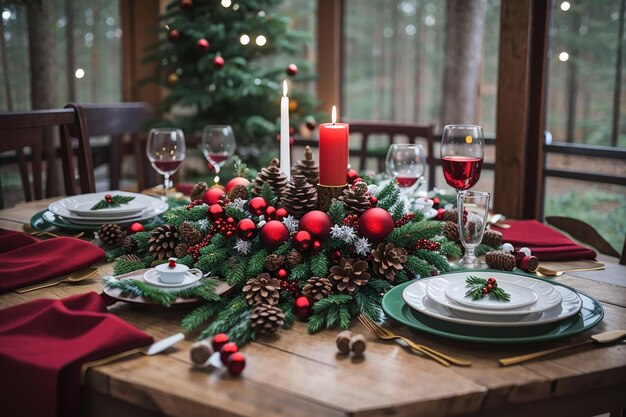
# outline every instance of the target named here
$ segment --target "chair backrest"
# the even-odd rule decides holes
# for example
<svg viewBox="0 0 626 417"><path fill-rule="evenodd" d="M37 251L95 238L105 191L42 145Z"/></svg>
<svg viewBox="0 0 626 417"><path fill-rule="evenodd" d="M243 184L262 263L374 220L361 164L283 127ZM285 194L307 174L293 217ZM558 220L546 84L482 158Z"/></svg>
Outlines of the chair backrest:
<svg viewBox="0 0 626 417"><path fill-rule="evenodd" d="M389 145L393 144L396 136L407 136L409 143L415 143L417 138L422 138L426 140L427 149L428 179L428 186L430 190L435 186L435 172L433 135L434 125L430 124L424 124L406 123L386 121L355 121L353 120L349 122L350 126L350 134L356 133L362 135L361 147L359 155L359 169L364 170L368 156L368 144L370 135L379 134L387 136ZM384 155L378 157L378 167L381 172L384 170Z"/></svg>
<svg viewBox="0 0 626 417"><path fill-rule="evenodd" d="M73 141L78 140L77 154L80 188L81 193L95 192L95 183L93 171L93 165L85 117L81 110L71 103L63 109L39 110L22 112L0 113L0 152L15 151L17 158L26 201L38 200L43 198L43 184L42 154L45 129L59 128L60 152L64 174L65 192L68 196L79 193L75 179ZM31 160L32 187L29 178L29 168L27 159ZM30 158L26 157L25 148L30 148Z"/></svg>

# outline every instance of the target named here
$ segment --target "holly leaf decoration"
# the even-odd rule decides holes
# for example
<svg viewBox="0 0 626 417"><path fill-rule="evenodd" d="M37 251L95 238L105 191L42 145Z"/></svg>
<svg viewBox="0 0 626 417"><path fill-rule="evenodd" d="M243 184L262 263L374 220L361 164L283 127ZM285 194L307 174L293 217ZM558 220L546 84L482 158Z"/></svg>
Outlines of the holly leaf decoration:
<svg viewBox="0 0 626 417"><path fill-rule="evenodd" d="M89 209L92 210L98 210L102 209L107 208L121 207L122 204L127 204L136 198L132 196L114 195L112 196L110 201L103 199L98 202Z"/></svg>
<svg viewBox="0 0 626 417"><path fill-rule="evenodd" d="M470 297L473 301L481 299L487 295L503 302L510 301L510 294L498 286L497 282L493 277L488 280L474 276L470 276L466 279L467 287L469 288L465 294L465 297Z"/></svg>

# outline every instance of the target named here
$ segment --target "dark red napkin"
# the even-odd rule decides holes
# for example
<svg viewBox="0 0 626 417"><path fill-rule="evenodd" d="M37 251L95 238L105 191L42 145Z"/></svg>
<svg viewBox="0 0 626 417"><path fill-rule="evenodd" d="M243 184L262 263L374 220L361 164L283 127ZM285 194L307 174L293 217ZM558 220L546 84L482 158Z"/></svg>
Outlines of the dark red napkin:
<svg viewBox="0 0 626 417"><path fill-rule="evenodd" d="M510 243L518 250L522 247L528 247L531 251L532 255L536 256L540 261L561 261L583 259L596 259L596 252L591 249L587 248L576 243L566 236L550 227L536 220L518 220L516 221L505 221L512 226L507 229L496 229L503 233L503 242Z"/></svg>
<svg viewBox="0 0 626 417"><path fill-rule="evenodd" d="M96 292L89 293L58 300L42 299L0 310L0 400L1 414L6 416L69 417L78 416L80 411L80 370L83 363L149 344L153 341L151 337L114 315L107 312L105 303Z"/></svg>
<svg viewBox="0 0 626 417"><path fill-rule="evenodd" d="M40 241L24 233L0 229L0 292L28 285L66 274L92 265L105 258L105 253L101 248L91 243L74 238L62 237Z"/></svg>

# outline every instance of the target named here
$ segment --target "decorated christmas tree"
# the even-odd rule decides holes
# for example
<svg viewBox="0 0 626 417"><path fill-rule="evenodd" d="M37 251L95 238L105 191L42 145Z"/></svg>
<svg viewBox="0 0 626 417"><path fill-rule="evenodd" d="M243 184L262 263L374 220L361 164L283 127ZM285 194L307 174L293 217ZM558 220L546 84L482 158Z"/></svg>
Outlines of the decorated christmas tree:
<svg viewBox="0 0 626 417"><path fill-rule="evenodd" d="M252 161L252 166L258 165L254 158L260 155L260 149L279 149L275 139L279 131L280 101L283 79L289 78L290 114L290 127L297 129L314 129L316 124L313 108L315 103L304 84L313 78L309 63L294 61L286 66L275 67L275 57L282 55L296 57L308 39L308 34L291 29L291 19L274 11L281 0L240 0L236 2L208 0L173 0L161 17L162 37L158 43L149 48L145 60L160 62L160 71L147 81L158 82L169 90L162 104L168 120L161 123L180 127L187 133L199 133L206 124L231 125L235 132L239 155L246 161Z"/></svg>

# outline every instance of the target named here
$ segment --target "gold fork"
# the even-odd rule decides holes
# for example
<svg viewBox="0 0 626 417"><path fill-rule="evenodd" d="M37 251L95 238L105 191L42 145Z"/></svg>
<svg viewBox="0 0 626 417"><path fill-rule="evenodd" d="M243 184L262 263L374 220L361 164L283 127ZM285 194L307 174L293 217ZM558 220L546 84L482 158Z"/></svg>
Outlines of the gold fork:
<svg viewBox="0 0 626 417"><path fill-rule="evenodd" d="M371 333L380 338L386 340L397 339L402 340L412 348L428 356L434 360L445 366L450 366L450 363L460 366L472 366L471 362L455 358L424 345L416 343L409 339L399 335L397 335L389 330L381 327L364 314L360 314L358 317L360 321Z"/></svg>

